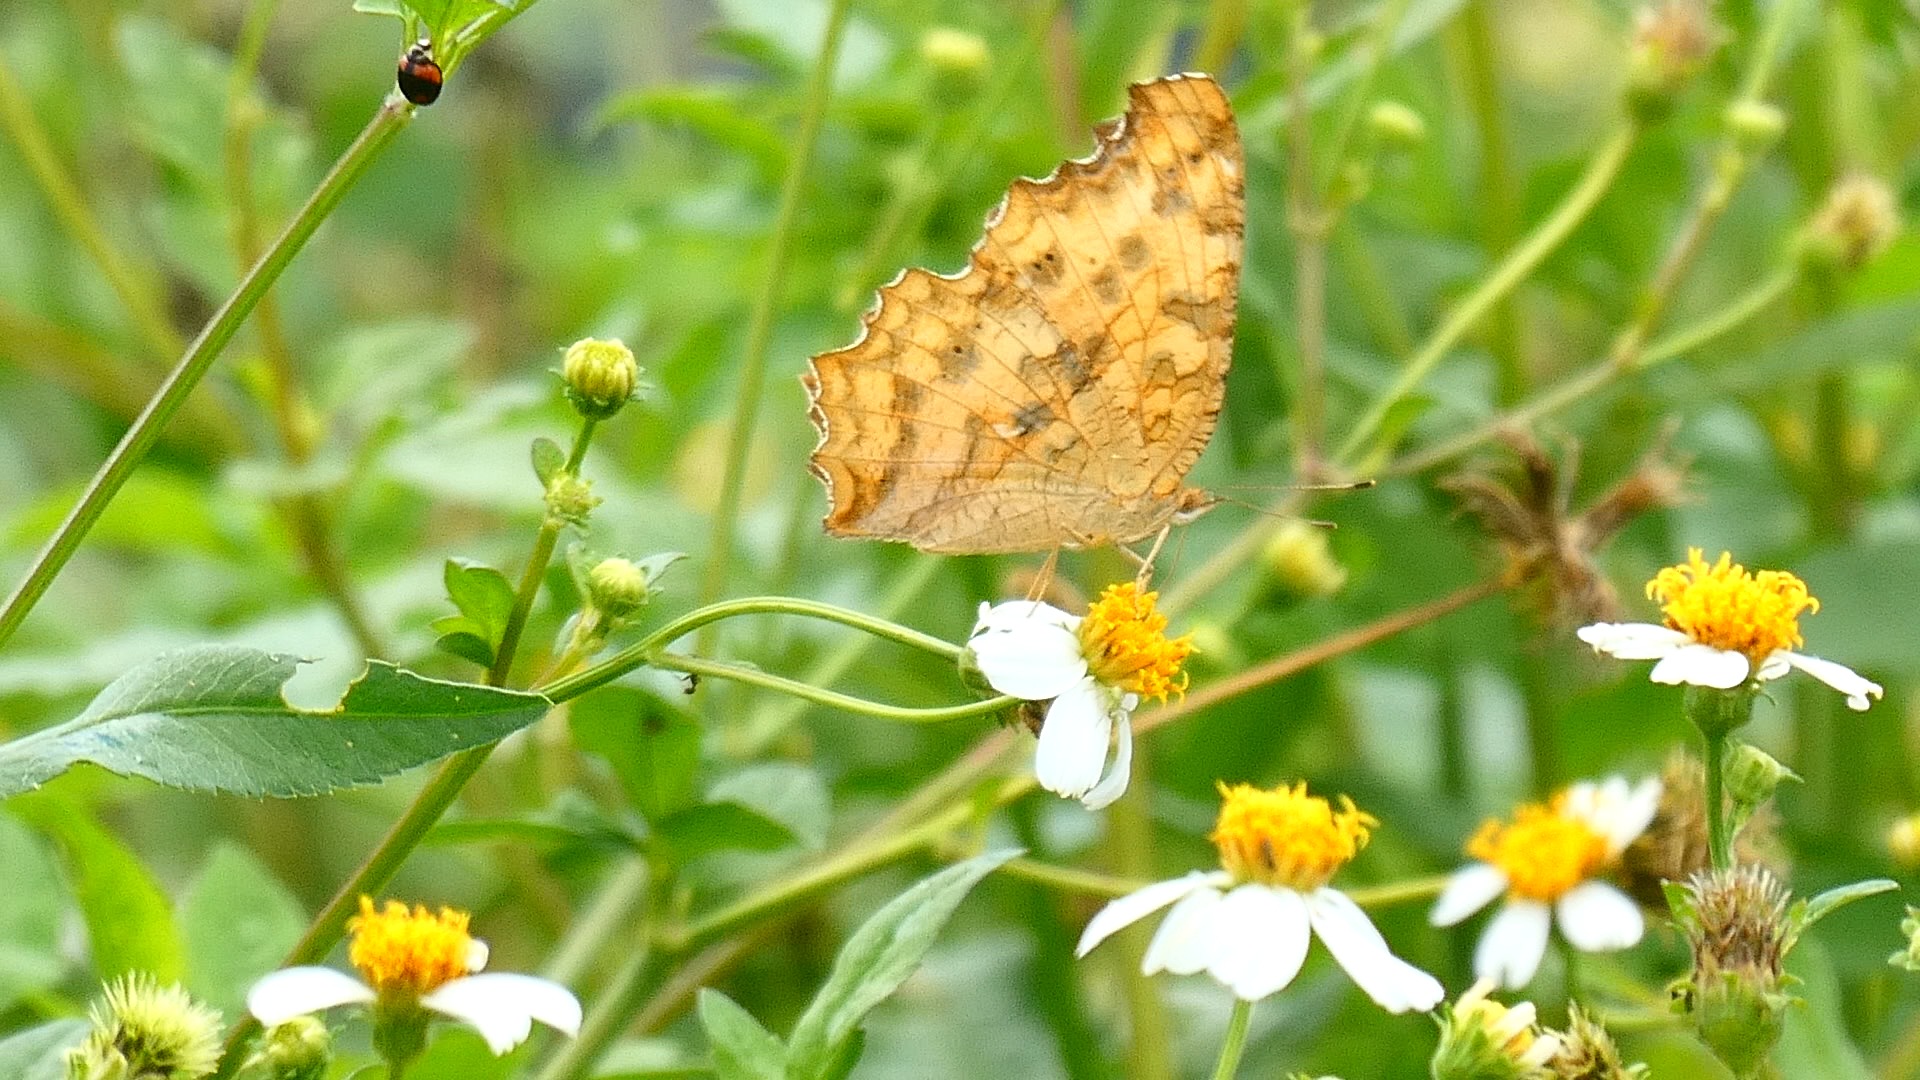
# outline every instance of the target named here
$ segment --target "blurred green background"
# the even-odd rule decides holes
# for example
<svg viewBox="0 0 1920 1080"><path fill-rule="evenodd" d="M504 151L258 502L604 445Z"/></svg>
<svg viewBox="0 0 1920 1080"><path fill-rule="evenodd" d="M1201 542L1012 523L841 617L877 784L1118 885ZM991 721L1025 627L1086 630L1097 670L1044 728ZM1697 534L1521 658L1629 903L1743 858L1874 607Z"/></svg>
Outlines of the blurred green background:
<svg viewBox="0 0 1920 1080"><path fill-rule="evenodd" d="M517 568L541 513L526 446L570 425L553 373L565 344L588 334L630 342L652 388L602 432L586 468L604 502L578 544L596 554L688 551L652 618L694 604L744 344L827 6L818 0L544 0L475 54L359 184L276 288L280 339L250 323L0 660L0 738L65 719L129 664L191 641L232 641L313 658L293 687L303 702L330 703L368 651L450 678L475 672L432 647L448 556ZM942 4L857 0L796 220L727 594L786 593L830 600L957 640L1026 559L944 559L822 536L800 374L808 355L850 341L875 287L909 264L956 270L1009 181L1089 151L1092 123L1121 111L1127 82L1184 69L1221 40L1249 163L1247 254L1228 407L1195 480L1264 503L1294 477L1295 263L1286 217L1284 60L1264 5L1107 0ZM0 574L15 579L164 371L238 279L245 248L285 220L389 90L399 26L336 1L272 9L256 78L234 80L231 58L257 5L227 1L14 0L0 9L0 70L10 119L0 145ZM1863 716L1808 679L1773 686L1749 734L1807 778L1780 800L1782 842L1798 893L1877 874L1916 883L1884 850L1887 823L1920 807L1912 688L1920 669L1920 232L1908 227L1858 272L1809 279L1709 346L1584 398L1536 429L1581 507L1659 443L1691 466L1684 502L1637 519L1598 558L1633 619L1652 617L1639 585L1693 546L1801 574L1822 602L1806 647L1885 683L1887 698ZM1352 795L1386 824L1342 882L1389 882L1449 870L1477 820L1559 780L1656 769L1687 736L1675 691L1573 649L1568 628L1498 599L1194 714L1144 742L1130 829L1043 794L1020 801L989 827L1047 860L1160 877L1207 865L1215 780L1291 781ZM1611 0L1412 0L1361 108L1390 98L1420 115L1426 135L1408 146L1350 143L1367 186L1329 234L1327 417L1334 441L1457 299L1563 197L1623 110L1634 10ZM686 900L700 911L815 858L973 744L988 724L907 730L720 687L691 698L666 674L629 680L510 743L467 793L461 817L543 825L450 832L412 859L394 894L469 906L503 970L540 970L578 927L646 808L635 779L654 755L700 746L697 788L758 792L794 839L773 852L717 851L687 867ZM276 803L189 796L83 769L0 812L0 1031L76 1009L128 958L171 964L231 1015L245 980L266 969L404 805L418 778L323 799ZM1160 980L1171 1045L1134 1047L1118 955L1069 956L1095 900L989 879L914 981L874 1016L859 1077L1144 1077L1200 1074L1218 1048L1228 996L1207 979ZM1418 452L1601 362L1717 163L1724 121L1771 5L1728 0L1715 8L1720 45L1573 235L1455 349L1392 425L1399 453ZM1902 0L1796 4L1771 95L1789 121L1778 147L1757 161L1670 302L1669 327L1710 315L1784 265L1832 183L1855 170L1881 178L1910 222L1920 198L1920 23ZM1177 533L1158 571L1200 641L1194 687L1496 573L1499 551L1440 483L1458 460L1311 505L1346 582L1330 595L1294 587L1258 542L1284 525L1230 504ZM1894 1075L1920 1021L1914 978L1887 967L1901 901L1882 896L1837 915L1800 954L1807 998L1785 1050L1804 1077ZM1317 953L1298 985L1258 1009L1246 1075L1422 1076L1432 1022L1382 1014ZM849 927L931 864L881 873L768 930L746 961L712 979L776 1031L791 1025ZM1324 147L1352 98L1382 3L1317 4L1312 131ZM834 685L903 705L950 704L965 691L941 666L875 646ZM769 620L726 632L719 654L804 676L845 645L843 630ZM1659 927L1641 947L1582 973L1594 993L1655 1011L1685 945ZM316 500L368 625L358 639L318 585L285 505ZM1420 904L1376 912L1397 951L1463 988L1472 934L1428 929ZM701 1062L703 1038L684 1018L633 1036L616 1076ZM1683 1031L1650 1022L1622 1037L1661 1077L1721 1076ZM21 133L30 128L77 185L97 246L49 198ZM290 461L272 400L275 349L299 372L305 461ZM528 639L548 649L575 601L559 568ZM1087 593L1128 570L1099 556L1068 555L1061 578ZM469 1040L449 1032L447 1075L494 1076ZM1564 1007L1562 970L1553 958L1532 992L1550 1018ZM591 999L607 961L588 957L574 984ZM1501 470L1515 459L1494 442L1472 456Z"/></svg>

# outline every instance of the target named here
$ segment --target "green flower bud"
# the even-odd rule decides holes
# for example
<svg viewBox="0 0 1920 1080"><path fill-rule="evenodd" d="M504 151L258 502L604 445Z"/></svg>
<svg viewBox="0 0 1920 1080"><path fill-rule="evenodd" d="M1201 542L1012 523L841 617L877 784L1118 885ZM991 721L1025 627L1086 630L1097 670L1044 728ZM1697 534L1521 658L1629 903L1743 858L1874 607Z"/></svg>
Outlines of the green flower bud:
<svg viewBox="0 0 1920 1080"><path fill-rule="evenodd" d="M1489 998L1493 980L1482 979L1471 988L1440 1018L1441 1036L1430 1064L1432 1080L1546 1080L1550 1075L1545 1066L1560 1051L1559 1037L1541 1032L1535 1023L1535 1008L1529 1001L1507 1007Z"/></svg>
<svg viewBox="0 0 1920 1080"><path fill-rule="evenodd" d="M632 397L637 387L640 369L632 352L618 339L605 341L590 338L578 341L567 349L562 363L562 373L568 399L582 416L594 420L604 420L616 414Z"/></svg>
<svg viewBox="0 0 1920 1080"><path fill-rule="evenodd" d="M1782 109L1768 103L1750 100L1741 100L1728 107L1725 119L1727 128L1747 153L1756 154L1771 148L1784 132L1787 119Z"/></svg>
<svg viewBox="0 0 1920 1080"><path fill-rule="evenodd" d="M332 1057L332 1036L324 1023L311 1016L301 1016L274 1026L267 1031L243 1067L243 1080L323 1080Z"/></svg>
<svg viewBox="0 0 1920 1080"><path fill-rule="evenodd" d="M1737 807L1748 810L1768 800L1782 781L1801 779L1797 774L1763 751L1750 745L1738 744L1727 756L1724 767L1727 793Z"/></svg>
<svg viewBox="0 0 1920 1080"><path fill-rule="evenodd" d="M1888 828L1885 840L1888 853L1897 864L1908 869L1920 867L1920 814L1910 814L1895 821Z"/></svg>
<svg viewBox="0 0 1920 1080"><path fill-rule="evenodd" d="M1666 0L1657 6L1643 8L1637 13L1630 50L1627 95L1629 108L1641 122L1656 122L1671 112L1683 90L1704 65L1719 41L1700 0Z"/></svg>
<svg viewBox="0 0 1920 1080"><path fill-rule="evenodd" d="M545 501L548 517L555 522L584 527L593 509L602 501L591 494L591 482L566 472L555 473L547 483Z"/></svg>
<svg viewBox="0 0 1920 1080"><path fill-rule="evenodd" d="M1427 129L1423 118L1411 108L1398 101L1384 100L1373 105L1368 114L1369 130L1382 146L1390 149L1401 150L1416 148L1426 141Z"/></svg>
<svg viewBox="0 0 1920 1080"><path fill-rule="evenodd" d="M86 1039L67 1054L68 1080L198 1080L211 1074L218 1065L220 1049L220 1013L197 1003L179 984L163 986L146 973L132 973L106 985L102 999L90 1008L91 1029Z"/></svg>
<svg viewBox="0 0 1920 1080"><path fill-rule="evenodd" d="M1261 566L1267 581L1290 599L1303 599L1330 595L1340 589L1347 581L1347 570L1332 556L1325 529L1300 521L1286 521L1277 529L1261 551Z"/></svg>
<svg viewBox="0 0 1920 1080"><path fill-rule="evenodd" d="M601 560L588 573L588 598L591 605L615 620L626 618L650 600L650 583L644 570L629 560L617 557Z"/></svg>
<svg viewBox="0 0 1920 1080"><path fill-rule="evenodd" d="M1837 182L1807 226L1802 243L1803 257L1816 270L1847 272L1858 270L1883 252L1898 234L1901 224L1893 193L1885 182L1869 174L1853 173Z"/></svg>
<svg viewBox="0 0 1920 1080"><path fill-rule="evenodd" d="M927 30L920 39L918 49L920 58L930 71L932 96L937 106L952 107L962 105L975 96L985 79L991 59L989 46L985 39L974 33L948 26L936 26Z"/></svg>

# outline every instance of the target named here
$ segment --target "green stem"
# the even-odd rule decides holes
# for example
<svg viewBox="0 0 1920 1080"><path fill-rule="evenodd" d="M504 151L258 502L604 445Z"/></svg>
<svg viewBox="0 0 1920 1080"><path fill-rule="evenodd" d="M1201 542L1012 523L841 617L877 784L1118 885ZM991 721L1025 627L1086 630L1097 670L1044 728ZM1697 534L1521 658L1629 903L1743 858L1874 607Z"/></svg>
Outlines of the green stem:
<svg viewBox="0 0 1920 1080"><path fill-rule="evenodd" d="M516 591L515 602L504 627L494 662L487 673L486 680L489 685L504 685L516 655L519 643L565 522L550 511L544 518ZM597 424L595 419L588 417L582 419L562 471L567 475L577 477Z"/></svg>
<svg viewBox="0 0 1920 1080"><path fill-rule="evenodd" d="M766 275L750 314L718 504L715 510L707 564L700 595L704 603L712 603L725 591L731 567L733 538L741 508L747 460L757 422L774 319L779 303L809 167L824 119L843 32L851 5L849 0L832 0L820 49L810 79L795 146L784 182L771 240ZM710 634L703 636L701 652L710 651Z"/></svg>
<svg viewBox="0 0 1920 1080"><path fill-rule="evenodd" d="M1429 373L1495 303L1513 291L1586 217L1615 180L1641 132L1637 126L1627 122L1614 132L1590 161L1584 174L1555 210L1532 231L1470 294L1457 303L1407 364L1393 384L1374 401L1349 432L1336 457L1348 465L1376 433L1392 409L1421 384Z"/></svg>
<svg viewBox="0 0 1920 1080"><path fill-rule="evenodd" d="M786 694L805 701L883 720L905 723L933 723L993 715L1016 706L1020 699L1003 696L956 706L936 708L910 708L886 705L820 688L807 683L771 674L750 666L673 653L654 653L647 658L647 666L737 682Z"/></svg>
<svg viewBox="0 0 1920 1080"><path fill-rule="evenodd" d="M415 108L396 95L391 95L338 160L302 208L218 310L111 453L0 612L0 646L12 636L129 477L258 302L345 195L412 118Z"/></svg>
<svg viewBox="0 0 1920 1080"><path fill-rule="evenodd" d="M1213 1073L1213 1080L1231 1080L1236 1075L1246 1042L1251 1018L1252 1002L1236 998L1219 1058Z"/></svg>
<svg viewBox="0 0 1920 1080"><path fill-rule="evenodd" d="M1705 765L1705 795L1710 863L1715 870L1729 870L1733 866L1732 843L1724 791L1724 771L1727 734L1703 732L1703 758Z"/></svg>
<svg viewBox="0 0 1920 1080"><path fill-rule="evenodd" d="M1392 46L1394 38L1412 0L1386 0L1367 29L1365 41L1356 46L1363 58L1360 70L1349 87L1321 160L1322 170L1318 185L1319 191L1328 192L1337 181L1361 118L1365 114L1383 62Z"/></svg>
<svg viewBox="0 0 1920 1080"><path fill-rule="evenodd" d="M1313 56L1312 6L1307 3L1293 4L1285 46L1289 106L1286 133L1288 193L1285 220L1293 239L1296 331L1299 351L1298 375L1294 391L1297 418L1295 430L1296 468L1301 475L1311 478L1320 473L1325 431L1325 397L1327 237L1334 211L1325 206L1316 188L1312 142L1313 119L1307 87Z"/></svg>
<svg viewBox="0 0 1920 1080"><path fill-rule="evenodd" d="M1509 249L1520 234L1522 216L1511 147L1503 111L1493 20L1488 0L1474 0L1465 5L1453 25L1450 42L1457 42L1464 85L1477 133L1482 231L1488 255ZM1505 406L1525 393L1531 378L1523 351L1520 318L1509 296L1497 302L1489 313L1490 347L1498 372L1498 401Z"/></svg>
<svg viewBox="0 0 1920 1080"><path fill-rule="evenodd" d="M712 623L745 614L792 614L839 623L955 661L965 648L888 621L816 601L784 597L750 597L710 604L675 619L639 641L590 668L542 687L542 692L556 702L568 700L607 683L651 661L652 656L678 639Z"/></svg>

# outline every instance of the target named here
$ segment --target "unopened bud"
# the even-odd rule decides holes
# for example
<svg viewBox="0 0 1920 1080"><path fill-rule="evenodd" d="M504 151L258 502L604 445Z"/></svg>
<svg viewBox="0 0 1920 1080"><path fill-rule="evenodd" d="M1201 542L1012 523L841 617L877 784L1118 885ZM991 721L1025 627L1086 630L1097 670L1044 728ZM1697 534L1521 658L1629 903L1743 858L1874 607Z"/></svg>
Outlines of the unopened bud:
<svg viewBox="0 0 1920 1080"><path fill-rule="evenodd" d="M1610 1034L1596 1022L1575 1002L1569 1006L1569 1027L1563 1032L1556 1032L1560 1042L1558 1053L1548 1064L1548 1075L1559 1080L1642 1080L1648 1073L1643 1064L1624 1064Z"/></svg>
<svg viewBox="0 0 1920 1080"><path fill-rule="evenodd" d="M1869 174L1853 173L1837 182L1809 223L1803 245L1806 258L1817 268L1849 272L1859 269L1886 249L1900 230L1901 224L1893 193L1885 182Z"/></svg>
<svg viewBox="0 0 1920 1080"><path fill-rule="evenodd" d="M1667 116L1683 90L1704 65L1717 43L1717 36L1699 0L1666 0L1658 5L1643 8L1637 13L1630 51L1627 95L1630 108L1641 122L1654 122Z"/></svg>
<svg viewBox="0 0 1920 1080"><path fill-rule="evenodd" d="M331 1035L325 1024L312 1016L300 1016L269 1028L243 1067L242 1080L323 1080L333 1056Z"/></svg>
<svg viewBox="0 0 1920 1080"><path fill-rule="evenodd" d="M990 62L990 49L985 39L974 33L948 26L935 26L923 32L918 47L921 60L941 79L972 87L984 76Z"/></svg>
<svg viewBox="0 0 1920 1080"><path fill-rule="evenodd" d="M615 557L601 560L588 573L588 597L591 604L610 618L623 619L646 604L650 598L650 585L646 572L630 560Z"/></svg>
<svg viewBox="0 0 1920 1080"><path fill-rule="evenodd" d="M1384 100L1373 105L1368 114L1369 130L1384 148L1399 150L1411 149L1423 144L1427 136L1426 124L1420 114L1404 104L1393 100Z"/></svg>
<svg viewBox="0 0 1920 1080"><path fill-rule="evenodd" d="M1329 595L1339 590L1347 581L1347 571L1332 555L1325 530L1305 522L1288 520L1278 528L1262 550L1261 565L1269 581L1292 599L1302 599Z"/></svg>
<svg viewBox="0 0 1920 1080"><path fill-rule="evenodd" d="M1727 128L1747 153L1756 154L1771 148L1783 133L1787 122L1786 114L1777 107L1768 103L1746 99L1736 102L1728 108L1725 119Z"/></svg>
<svg viewBox="0 0 1920 1080"><path fill-rule="evenodd" d="M1920 814L1911 814L1895 821L1887 830L1885 841L1889 854L1896 863L1908 869L1920 867Z"/></svg>
<svg viewBox="0 0 1920 1080"><path fill-rule="evenodd" d="M1752 808L1770 799L1780 783L1786 780L1801 780L1796 773L1765 752L1748 744L1739 744L1726 758L1724 775L1728 794L1737 806Z"/></svg>
<svg viewBox="0 0 1920 1080"><path fill-rule="evenodd" d="M548 482L545 493L545 502L548 516L552 521L584 528L591 511L602 501L591 493L591 481L563 471L555 474Z"/></svg>
<svg viewBox="0 0 1920 1080"><path fill-rule="evenodd" d="M588 338L577 341L566 350L562 366L562 373L568 399L582 416L595 420L603 420L616 414L632 397L638 384L639 367L632 352L619 340L600 340Z"/></svg>

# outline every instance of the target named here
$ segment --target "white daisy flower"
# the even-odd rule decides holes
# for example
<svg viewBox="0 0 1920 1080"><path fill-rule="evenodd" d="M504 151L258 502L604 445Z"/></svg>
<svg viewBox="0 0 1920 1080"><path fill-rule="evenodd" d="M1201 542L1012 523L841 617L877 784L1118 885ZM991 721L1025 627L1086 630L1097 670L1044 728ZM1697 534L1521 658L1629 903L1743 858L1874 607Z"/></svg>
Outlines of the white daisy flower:
<svg viewBox="0 0 1920 1080"><path fill-rule="evenodd" d="M577 1036L582 1018L581 1006L572 992L560 984L532 976L504 973L480 974L489 955L486 944L468 935L468 914L443 908L436 916L421 905L412 909L392 900L380 911L363 896L359 915L348 924L352 935L348 958L362 978L324 967L296 967L273 972L254 983L247 997L248 1010L267 1027L304 1015L351 1003L372 1006L378 1026L384 1012L405 1021L422 1009L466 1023L478 1031L495 1055L506 1054L528 1037L535 1019L572 1037Z"/></svg>
<svg viewBox="0 0 1920 1080"><path fill-rule="evenodd" d="M1435 978L1395 956L1362 908L1326 882L1364 846L1376 821L1343 798L1337 811L1325 798L1307 795L1305 783L1268 791L1247 785L1221 786L1223 802L1212 838L1220 852L1223 869L1156 883L1108 903L1086 926L1076 951L1081 957L1118 930L1172 905L1144 955L1143 974L1207 972L1244 1001L1257 1001L1286 987L1302 968L1312 937L1317 935L1334 959L1372 999L1392 1013L1431 1010L1445 995Z"/></svg>
<svg viewBox="0 0 1920 1080"><path fill-rule="evenodd" d="M1626 660L1657 660L1650 677L1655 683L1692 685L1725 690L1778 678L1797 668L1846 695L1848 707L1862 712L1884 689L1841 664L1793 651L1804 642L1798 629L1799 614L1818 612L1819 604L1801 580L1790 572L1766 570L1754 574L1733 563L1724 551L1716 563L1707 564L1698 548L1689 550L1688 562L1661 570L1647 586L1647 595L1660 603L1666 623L1597 623L1578 629L1577 636L1597 651Z"/></svg>
<svg viewBox="0 0 1920 1080"><path fill-rule="evenodd" d="M1186 678L1180 667L1192 650L1189 637L1166 638L1167 619L1155 610L1156 592L1142 593L1130 582L1109 587L1082 618L1036 600L983 604L968 644L980 673L997 692L1031 701L1051 701L1038 734L1034 771L1042 787L1099 810L1124 794L1129 780L1132 751L1131 715L1143 698L1161 698L1185 692Z"/></svg>
<svg viewBox="0 0 1920 1080"><path fill-rule="evenodd" d="M1622 777L1613 777L1601 783L1583 782L1572 785L1545 804L1522 805L1510 823L1488 820L1465 847L1474 861L1451 876L1429 917L1434 926L1454 926L1504 894L1508 900L1484 930L1474 956L1474 973L1512 990L1531 982L1545 953L1551 926L1556 920L1562 934L1576 949L1593 952L1617 950L1637 944L1644 932L1644 920L1636 903L1614 886L1598 878L1649 825L1658 808L1662 785L1656 777L1631 785Z"/></svg>

